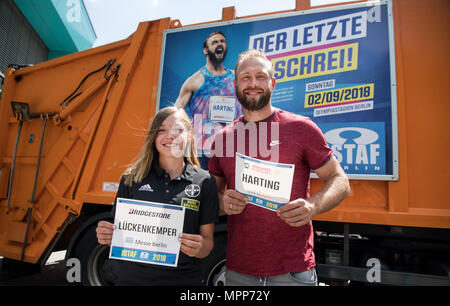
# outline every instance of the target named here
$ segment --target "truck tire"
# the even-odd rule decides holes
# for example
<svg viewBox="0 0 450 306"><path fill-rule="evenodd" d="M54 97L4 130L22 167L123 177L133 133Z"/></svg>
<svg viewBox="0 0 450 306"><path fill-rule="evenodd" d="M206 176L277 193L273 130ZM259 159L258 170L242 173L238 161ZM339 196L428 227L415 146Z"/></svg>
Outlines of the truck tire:
<svg viewBox="0 0 450 306"><path fill-rule="evenodd" d="M115 280L116 276L112 262L109 259L109 246L105 245L101 245L97 242L96 231L96 226L90 226L84 233L75 249L74 256L80 260L81 266L81 284L87 286L104 286L113 285Z"/></svg>
<svg viewBox="0 0 450 306"><path fill-rule="evenodd" d="M212 268L208 274L206 278L205 282L207 286L225 286L225 271L226 267L225 262L226 264L226 260L224 257L221 261L217 262L218 263L214 266Z"/></svg>
<svg viewBox="0 0 450 306"><path fill-rule="evenodd" d="M226 233L215 236L214 241L214 247L211 253L208 257L204 259L203 266L204 284L207 286L225 286L225 277L226 247L227 237Z"/></svg>

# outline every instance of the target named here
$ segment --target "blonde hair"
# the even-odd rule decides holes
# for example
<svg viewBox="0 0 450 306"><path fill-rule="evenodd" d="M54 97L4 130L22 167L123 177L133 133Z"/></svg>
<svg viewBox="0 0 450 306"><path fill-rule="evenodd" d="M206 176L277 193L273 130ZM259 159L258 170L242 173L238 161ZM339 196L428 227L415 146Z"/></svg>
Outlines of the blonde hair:
<svg viewBox="0 0 450 306"><path fill-rule="evenodd" d="M237 77L238 73L238 69L242 62L247 59L250 58L254 58L254 57L263 59L266 62L270 65L269 74L272 79L273 75L273 66L271 61L266 57L262 51L254 49L250 49L248 50L243 52L239 54L238 59L235 66L235 74Z"/></svg>
<svg viewBox="0 0 450 306"><path fill-rule="evenodd" d="M152 120L151 125L144 144L142 147L140 152L136 159L124 173L125 181L125 185L130 186L134 183L140 183L148 174L152 166L153 160L158 159L159 155L155 144L155 140L161 126L166 119L173 114L177 113L181 114L183 126L185 127L188 133L188 140L185 149L185 155L187 162L195 166L200 167L199 162L195 154L194 138L193 129L189 118L184 110L184 109L171 106L162 109L157 112Z"/></svg>

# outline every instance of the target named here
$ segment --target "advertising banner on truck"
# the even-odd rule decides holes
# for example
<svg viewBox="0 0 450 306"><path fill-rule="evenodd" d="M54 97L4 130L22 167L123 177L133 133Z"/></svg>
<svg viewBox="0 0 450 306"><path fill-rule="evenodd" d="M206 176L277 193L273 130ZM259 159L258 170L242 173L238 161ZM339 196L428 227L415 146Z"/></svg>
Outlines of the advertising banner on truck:
<svg viewBox="0 0 450 306"><path fill-rule="evenodd" d="M165 31L161 63L157 109L176 104L185 108L193 123L196 137L203 139L196 144L204 154L208 153L218 123L210 118L225 118L221 124L226 125L232 117L240 115L239 102L234 108L232 102L235 97L226 87L232 80L235 63L239 54L248 49L259 49L272 61L276 83L272 96L272 106L311 118L322 130L337 159L351 179L398 180L398 160L395 65L393 36L392 5L390 1L377 1L359 4L354 4L223 22L219 23L175 29ZM215 78L206 68L206 51L203 44L214 31L219 31L226 41L221 62L229 77ZM203 82L192 91L186 91L186 84L191 84L196 75L202 74ZM216 92L205 90L208 86L216 89ZM225 97L219 103L217 96Z"/></svg>

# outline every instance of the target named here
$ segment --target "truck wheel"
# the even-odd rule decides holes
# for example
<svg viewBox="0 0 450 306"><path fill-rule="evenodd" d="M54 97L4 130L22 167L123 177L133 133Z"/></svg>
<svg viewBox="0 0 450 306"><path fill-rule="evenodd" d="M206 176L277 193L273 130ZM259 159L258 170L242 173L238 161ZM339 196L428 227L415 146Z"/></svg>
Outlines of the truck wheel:
<svg viewBox="0 0 450 306"><path fill-rule="evenodd" d="M204 278L204 284L207 286L225 286L225 276L226 248L227 234L220 234L214 237L214 247L210 255L205 259L203 264Z"/></svg>
<svg viewBox="0 0 450 306"><path fill-rule="evenodd" d="M90 286L103 286L112 285L115 279L115 275L112 263L109 259L109 246L98 244L96 234L96 227L93 226L87 229L77 245L75 252L75 257L79 259L81 264L81 280L83 285Z"/></svg>
<svg viewBox="0 0 450 306"><path fill-rule="evenodd" d="M226 259L223 259L214 266L211 270L206 279L206 285L209 286L225 286L225 273L226 265L225 267Z"/></svg>

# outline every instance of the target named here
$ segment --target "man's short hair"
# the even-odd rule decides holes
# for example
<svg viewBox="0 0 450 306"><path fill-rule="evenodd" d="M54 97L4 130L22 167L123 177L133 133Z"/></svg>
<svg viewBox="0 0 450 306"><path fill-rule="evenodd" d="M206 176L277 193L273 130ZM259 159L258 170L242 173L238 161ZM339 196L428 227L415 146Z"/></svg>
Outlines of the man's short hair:
<svg viewBox="0 0 450 306"><path fill-rule="evenodd" d="M223 36L225 38L226 38L224 34L220 31L215 31L211 33L210 34L205 40L203 44L203 48L208 48L208 40L213 36L219 34Z"/></svg>
<svg viewBox="0 0 450 306"><path fill-rule="evenodd" d="M270 63L271 67L270 71L269 71L271 79L273 76L273 69L271 61L266 57L262 51L254 49L250 49L246 51L245 51L240 54L239 53L238 59L235 66L235 74L237 77L238 73L238 68L244 60L254 57L261 58L265 61Z"/></svg>

